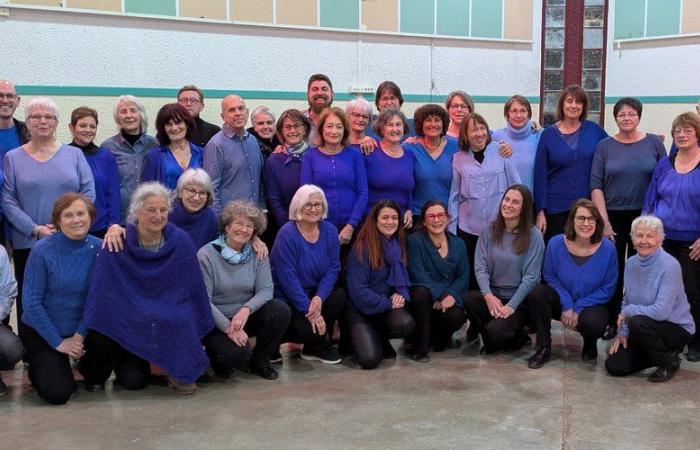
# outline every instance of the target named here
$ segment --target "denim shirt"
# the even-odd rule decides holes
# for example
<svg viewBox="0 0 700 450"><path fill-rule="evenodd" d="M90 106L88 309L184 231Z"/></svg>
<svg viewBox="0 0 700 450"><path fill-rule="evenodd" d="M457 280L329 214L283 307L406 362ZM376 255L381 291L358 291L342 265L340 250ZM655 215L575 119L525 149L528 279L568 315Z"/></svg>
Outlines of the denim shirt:
<svg viewBox="0 0 700 450"><path fill-rule="evenodd" d="M215 195L214 208L218 213L226 203L235 200L247 200L266 210L264 191L261 177L264 160L258 141L253 135L245 131L240 135L235 133L228 125L224 124L222 130L211 138L204 151L203 160L203 167L211 177Z"/></svg>
<svg viewBox="0 0 700 450"><path fill-rule="evenodd" d="M149 150L158 146L157 140L152 136L146 134L142 134L133 146L125 140L120 132L102 143L101 147L110 151L115 158L117 165L119 176L121 201L120 214L122 224L126 223L131 196L137 187L140 181L143 168L144 160Z"/></svg>
<svg viewBox="0 0 700 450"><path fill-rule="evenodd" d="M463 231L475 235L480 235L482 229L496 218L502 197L509 186L521 182L520 176L511 161L500 156L498 143L492 141L484 150L484 159L482 164L475 159L472 151L461 151L455 154L453 160L453 176L449 202L449 211L451 218L449 231L456 233L457 227Z"/></svg>

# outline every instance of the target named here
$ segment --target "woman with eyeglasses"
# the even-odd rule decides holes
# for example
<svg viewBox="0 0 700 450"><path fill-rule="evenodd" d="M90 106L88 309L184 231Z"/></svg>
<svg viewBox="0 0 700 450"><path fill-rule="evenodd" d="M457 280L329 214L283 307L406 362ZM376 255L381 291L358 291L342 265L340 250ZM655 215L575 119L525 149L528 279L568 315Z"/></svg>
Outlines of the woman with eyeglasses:
<svg viewBox="0 0 700 450"><path fill-rule="evenodd" d="M469 262L465 243L458 237L446 230L450 219L446 204L439 200L432 200L425 203L421 212L423 219L423 227L421 231L411 234L407 240L408 258L408 267L411 283L409 306L416 323L415 333L407 343L406 349L416 362L429 362L428 354L430 346L437 352L444 351L449 344L452 334L466 322L466 316L463 306L469 283Z"/></svg>
<svg viewBox="0 0 700 450"><path fill-rule="evenodd" d="M636 253L631 241L629 231L633 220L641 214L645 194L649 185L654 169L659 161L667 154L660 138L653 134L640 131L638 127L642 116L642 103L636 98L625 97L619 100L613 108L613 115L618 127L618 133L599 142L593 158L590 181L591 199L596 205L604 221L604 237L611 239L615 244L618 260L619 273L624 273L626 259ZM623 277L618 277L615 293L608 304L610 309L609 324L603 339L612 339L617 333L616 322L623 296Z"/></svg>
<svg viewBox="0 0 700 450"><path fill-rule="evenodd" d="M38 240L51 236L57 231L51 220L51 212L55 201L64 193L75 192L83 194L92 202L95 198L94 179L89 165L81 151L74 147L56 142L56 133L59 117L58 107L50 98L38 97L31 100L25 108L25 117L29 134L31 138L29 142L7 153L2 162L5 180L2 189L2 207L4 215L11 226L9 239L12 243L15 274L18 285L17 306L18 317L22 317L22 290L27 260L31 250ZM20 333L24 327L20 324Z"/></svg>
<svg viewBox="0 0 700 450"><path fill-rule="evenodd" d="M168 216L168 221L186 232L192 240L195 248L199 249L216 238L218 234L218 220L217 215L212 206L214 199L214 194L211 179L205 169L198 168L194 169L187 169L179 178L176 186L173 204Z"/></svg>
<svg viewBox="0 0 700 450"><path fill-rule="evenodd" d="M366 153L369 153L376 148L377 142L374 138L367 135L367 128L372 116L372 106L363 98L356 98L349 101L346 105L345 111L348 119L350 129L349 140L349 144Z"/></svg>
<svg viewBox="0 0 700 450"><path fill-rule="evenodd" d="M547 245L544 261L543 276L546 284L535 287L530 293L527 304L537 333L537 350L527 363L531 369L541 368L551 357L551 319L560 320L565 328L579 332L583 336L582 361L594 361L598 358L597 340L603 336L608 322L608 303L614 292L618 275L617 258L614 245L609 239L603 239L604 222L594 203L586 199L579 199L570 208L564 230L564 234L553 237Z"/></svg>
<svg viewBox="0 0 700 450"><path fill-rule="evenodd" d="M456 141L459 137L459 131L462 125L463 120L468 118L471 113L474 112L474 104L472 99L466 92L460 91L452 91L447 97L445 103L445 108L449 114L449 126L447 130L446 135Z"/></svg>

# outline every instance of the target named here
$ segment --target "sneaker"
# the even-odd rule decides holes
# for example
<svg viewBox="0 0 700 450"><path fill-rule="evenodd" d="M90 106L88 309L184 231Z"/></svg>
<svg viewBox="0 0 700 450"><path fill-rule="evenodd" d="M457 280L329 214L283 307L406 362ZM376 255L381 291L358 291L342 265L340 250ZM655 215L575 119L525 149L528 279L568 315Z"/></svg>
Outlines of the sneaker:
<svg viewBox="0 0 700 450"><path fill-rule="evenodd" d="M277 351L273 352L270 358L270 363L275 364L279 364L283 363L283 358L279 350L279 348Z"/></svg>
<svg viewBox="0 0 700 450"><path fill-rule="evenodd" d="M665 382L671 380L678 371L680 367L680 363L678 359L677 359L670 364L666 366L660 366L647 378L651 382Z"/></svg>
<svg viewBox="0 0 700 450"><path fill-rule="evenodd" d="M528 362L528 367L532 369L538 369L544 366L551 358L551 347L538 347L538 348Z"/></svg>
<svg viewBox="0 0 700 450"><path fill-rule="evenodd" d="M319 361L326 364L339 364L342 360L336 350L328 346L316 349L307 349L306 345L302 350L300 355L302 359L309 361Z"/></svg>
<svg viewBox="0 0 700 450"><path fill-rule="evenodd" d="M167 378L169 387L173 389L177 393L183 395L191 395L196 393L199 388L195 383L184 383L177 380L169 376Z"/></svg>
<svg viewBox="0 0 700 450"><path fill-rule="evenodd" d="M0 397L3 397L7 395L8 393L8 388L6 384L4 382L0 376Z"/></svg>

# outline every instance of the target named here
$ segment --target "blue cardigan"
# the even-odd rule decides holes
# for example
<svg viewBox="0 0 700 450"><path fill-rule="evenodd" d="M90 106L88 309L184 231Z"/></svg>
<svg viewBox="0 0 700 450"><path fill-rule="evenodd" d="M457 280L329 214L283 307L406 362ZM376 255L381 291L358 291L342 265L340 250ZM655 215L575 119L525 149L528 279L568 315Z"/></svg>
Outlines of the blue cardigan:
<svg viewBox="0 0 700 450"><path fill-rule="evenodd" d="M597 124L587 120L583 120L579 129L579 140L577 148L572 148L565 143L561 133L555 124L548 127L543 131L538 144L536 155L534 173L534 196L536 211L542 210L551 214L567 211L574 202L580 198L590 198L589 182L593 158L598 142L609 135Z"/></svg>
<svg viewBox="0 0 700 450"><path fill-rule="evenodd" d="M141 182L152 181L156 181L164 185L171 190L175 189L179 178L184 171L171 152L169 147L160 147L151 149L145 157L143 171L141 177ZM187 168L201 168L203 163L203 149L190 142L191 157Z"/></svg>
<svg viewBox="0 0 700 450"><path fill-rule="evenodd" d="M571 256L564 242L564 235L556 235L548 242L545 255L543 274L546 283L558 293L563 312L572 309L579 314L584 308L607 303L615 291L618 274L617 256L614 244L607 239L603 239L598 249L584 264L578 265Z"/></svg>
<svg viewBox="0 0 700 450"><path fill-rule="evenodd" d="M408 269L412 285L423 287L428 290L431 297L435 302L450 294L459 306L463 307L463 294L467 291L469 283L469 260L465 244L461 239L451 233L447 233L448 247L447 257L443 258L424 232L416 232L409 236L407 241Z"/></svg>
<svg viewBox="0 0 700 450"><path fill-rule="evenodd" d="M294 195L300 186L301 157L284 153L274 153L266 160L264 168L264 179L267 196L268 205L279 228L289 221L289 206Z"/></svg>

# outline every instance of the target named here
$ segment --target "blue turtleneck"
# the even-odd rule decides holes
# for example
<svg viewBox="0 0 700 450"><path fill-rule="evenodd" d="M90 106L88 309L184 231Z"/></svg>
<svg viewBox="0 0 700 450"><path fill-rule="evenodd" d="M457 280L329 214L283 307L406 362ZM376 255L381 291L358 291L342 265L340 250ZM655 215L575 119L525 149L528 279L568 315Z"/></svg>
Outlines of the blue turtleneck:
<svg viewBox="0 0 700 450"><path fill-rule="evenodd" d="M534 167L536 151L542 130L535 132L532 129L532 122L528 121L526 125L520 129L515 129L508 122L504 128L493 130L492 139L497 142L504 141L509 142L512 147L513 154L511 158L514 165L520 176L522 184L525 184L533 192Z"/></svg>

